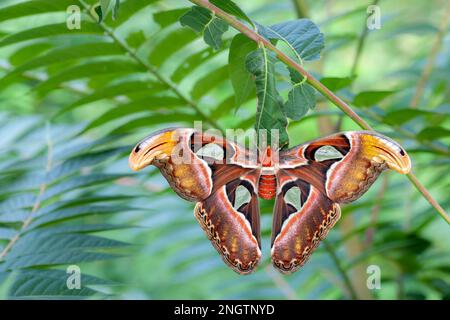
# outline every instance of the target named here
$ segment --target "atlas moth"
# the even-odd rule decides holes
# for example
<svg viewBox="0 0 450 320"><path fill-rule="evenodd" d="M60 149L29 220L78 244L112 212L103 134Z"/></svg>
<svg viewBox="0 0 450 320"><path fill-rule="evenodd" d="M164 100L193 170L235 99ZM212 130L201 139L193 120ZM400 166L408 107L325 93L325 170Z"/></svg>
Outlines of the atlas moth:
<svg viewBox="0 0 450 320"><path fill-rule="evenodd" d="M184 199L196 202L194 213L200 225L227 265L241 275L253 272L261 259L260 219L258 197L265 199L275 198L271 242L271 256L274 267L283 273L293 273L306 262L314 250L340 217L340 204L354 201L363 195L385 169L391 169L406 175L411 169L411 159L399 144L387 137L375 132L363 131L342 132L302 144L287 150L272 150L270 146L255 152L227 139L188 128L171 128L156 132L145 138L132 150L129 160L130 167L136 171L153 164L158 168L176 193ZM219 158L199 152L206 145L214 145L223 151ZM246 197L238 196L244 192Z"/></svg>

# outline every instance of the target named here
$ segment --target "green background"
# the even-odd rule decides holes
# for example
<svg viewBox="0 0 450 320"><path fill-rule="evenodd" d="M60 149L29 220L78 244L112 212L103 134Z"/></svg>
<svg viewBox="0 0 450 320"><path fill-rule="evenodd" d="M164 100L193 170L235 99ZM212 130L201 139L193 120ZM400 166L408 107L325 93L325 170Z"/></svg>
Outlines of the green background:
<svg viewBox="0 0 450 320"><path fill-rule="evenodd" d="M138 140L155 130L173 125L190 126L199 118L196 108L225 128L252 127L256 103L253 96L235 114L233 92L227 70L229 40L237 33L230 28L224 35L224 44L218 52L210 50L196 33L175 21L191 4L187 1L122 0L116 21L109 15L99 26L86 11L82 16L80 30L66 30L67 6L79 1L31 1L1 0L0 12L0 251L4 250L15 236L20 235L0 262L0 298L9 298L222 299L448 299L450 295L450 258L448 225L422 197L405 177L386 171L360 200L343 207L342 218L303 268L289 276L280 275L271 267L269 243L273 201L261 201L263 245L263 260L257 271L248 276L239 276L226 267L193 217L193 204L178 198L154 167L136 174L127 167L127 154ZM318 78L338 78L329 80L330 88L346 101L377 130L399 141L411 156L415 173L445 210L449 208L450 173L450 89L448 79L450 70L448 26L440 29L441 19L448 14L447 1L379 1L382 28L364 33L368 1L258 1L238 3L252 19L267 25L306 16L319 26L325 37L325 48L319 61L306 63L304 67ZM358 126L317 93L317 107L301 120L288 124L292 146L337 130L359 130ZM65 285L66 265L80 265L82 275L82 290L68 290ZM369 290L366 285L369 265L378 265L381 271L381 289ZM288 91L287 77L280 73L279 88L285 99ZM363 45L354 75L352 71L361 38ZM434 56L432 73L424 76L425 65ZM417 90L421 93L414 111L411 101ZM416 84L425 76L426 82L418 89ZM96 2L84 1L88 7ZM296 10L296 2L304 9Z"/></svg>

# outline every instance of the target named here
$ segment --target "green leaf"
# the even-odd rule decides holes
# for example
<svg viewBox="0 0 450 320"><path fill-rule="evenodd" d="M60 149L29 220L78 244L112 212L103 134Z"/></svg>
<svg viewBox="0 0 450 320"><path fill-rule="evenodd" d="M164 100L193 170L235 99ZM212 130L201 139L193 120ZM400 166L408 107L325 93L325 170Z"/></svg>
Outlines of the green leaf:
<svg viewBox="0 0 450 320"><path fill-rule="evenodd" d="M37 212L36 216L39 216L51 213L57 212L62 209L80 207L90 204L97 203L106 203L110 204L112 202L117 202L123 200L130 201L136 197L130 196L113 194L106 196L94 195L92 196L88 194L83 194L79 198L75 198L68 200L61 200L46 206L42 208Z"/></svg>
<svg viewBox="0 0 450 320"><path fill-rule="evenodd" d="M196 68L200 67L204 63L208 61L223 51L218 50L214 50L214 49L208 46L208 47L198 52L188 56L184 60L180 61L178 66L171 76L171 79L175 82L180 82L186 78L190 74L194 72Z"/></svg>
<svg viewBox="0 0 450 320"><path fill-rule="evenodd" d="M211 22L205 27L203 34L205 42L216 50L218 50L222 45L222 40L221 36L228 30L228 24L222 20L218 18L213 18Z"/></svg>
<svg viewBox="0 0 450 320"><path fill-rule="evenodd" d="M97 13L98 19L98 23L101 23L103 20L103 12L101 6L102 5L99 5L94 8L96 15Z"/></svg>
<svg viewBox="0 0 450 320"><path fill-rule="evenodd" d="M298 19L300 20L289 21L266 27L258 25L258 32L263 36L269 39L282 40L293 50L295 55L301 60L308 61L320 59L320 53L324 46L324 38L318 27L311 21L307 19Z"/></svg>
<svg viewBox="0 0 450 320"><path fill-rule="evenodd" d="M60 299L64 298L77 299L85 299L100 292L91 288L90 286L109 284L110 282L104 280L96 277L87 275L83 272L80 280L81 288L76 290L69 289L67 285L67 281L69 274L62 270L44 270L22 270L13 275L14 280L8 291L8 297L12 299L46 299L53 298Z"/></svg>
<svg viewBox="0 0 450 320"><path fill-rule="evenodd" d="M33 15L37 15L42 13L55 12L60 12L65 11L67 7L74 4L74 0L60 0L56 1L52 0L34 0L32 1L27 1L4 7L0 9L0 22L6 21L12 19Z"/></svg>
<svg viewBox="0 0 450 320"><path fill-rule="evenodd" d="M85 206L71 207L63 209L48 213L45 213L43 209L30 225L30 229L44 226L48 224L53 224L57 222L60 222L82 217L84 216L105 215L121 212L130 211L134 208L122 206L116 206L110 207L112 206Z"/></svg>
<svg viewBox="0 0 450 320"><path fill-rule="evenodd" d="M443 138L448 137L450 136L450 129L449 129L442 127L429 127L420 131L417 136L420 140L430 140Z"/></svg>
<svg viewBox="0 0 450 320"><path fill-rule="evenodd" d="M112 181L117 179L124 176L123 175L113 174L98 174L94 175L81 176L78 176L72 179L61 183L49 188L42 200L47 200L66 192L75 189L88 187L94 185Z"/></svg>
<svg viewBox="0 0 450 320"><path fill-rule="evenodd" d="M20 66L10 73L6 77L33 69L51 65L56 63L70 60L97 56L108 55L112 56L115 55L123 54L122 49L114 43L90 43L65 47L54 49L44 55L38 56L31 61ZM5 78L4 76L0 81L3 82Z"/></svg>
<svg viewBox="0 0 450 320"><path fill-rule="evenodd" d="M30 254L31 255L21 256L11 260L7 259L4 264L0 265L0 269L5 270L19 269L36 266L64 265L68 264L110 259L119 257L115 255L103 253L82 251L78 249L69 249L67 250L61 250L50 252Z"/></svg>
<svg viewBox="0 0 450 320"><path fill-rule="evenodd" d="M210 3L214 4L216 6L226 12L234 16L247 22L252 26L254 25L251 19L247 16L243 10L238 7L233 1L229 0L210 0Z"/></svg>
<svg viewBox="0 0 450 320"><path fill-rule="evenodd" d="M197 81L194 86L191 92L192 97L197 100L204 96L214 88L220 83L228 79L228 66L223 66L213 70L209 73Z"/></svg>
<svg viewBox="0 0 450 320"><path fill-rule="evenodd" d="M22 47L13 53L9 58L10 63L15 66L21 65L48 51L49 49L54 48L52 44L44 42L38 42Z"/></svg>
<svg viewBox="0 0 450 320"><path fill-rule="evenodd" d="M0 240L8 240L12 238L17 234L17 230L16 230L12 228L8 228L0 227Z"/></svg>
<svg viewBox="0 0 450 320"><path fill-rule="evenodd" d="M12 211L16 211L19 209L27 208L31 208L34 204L36 200L36 195L32 193L22 193L22 194L11 196L6 200L1 203L0 204L0 221L1 219L1 215Z"/></svg>
<svg viewBox="0 0 450 320"><path fill-rule="evenodd" d="M19 239L9 253L7 257L7 261L11 261L20 257L31 256L37 254L43 254L57 251L72 250L76 250L78 249L82 251L103 248L110 248L128 246L128 244L123 242L109 239L102 237L86 234L57 233L55 234L41 233L38 229L35 232L26 234Z"/></svg>
<svg viewBox="0 0 450 320"><path fill-rule="evenodd" d="M64 224L52 225L48 228L39 228L29 233L31 234L37 232L42 235L63 234L87 233L96 232L101 232L113 230L116 230L130 228L132 227L125 225L103 224Z"/></svg>
<svg viewBox="0 0 450 320"><path fill-rule="evenodd" d="M101 30L95 23L91 23L88 21L83 21L83 27L78 30L71 30L67 27L66 23L59 23L46 25L28 29L20 32L14 33L3 38L0 42L0 47L1 47L21 42L33 39L33 40L37 39L70 34L101 34Z"/></svg>
<svg viewBox="0 0 450 320"><path fill-rule="evenodd" d="M276 88L275 65L277 60L275 56L264 48L260 48L248 54L246 61L246 69L255 76L256 92L258 99L258 104L256 118L255 129L259 132L260 129L266 129L268 134L267 144L276 143L281 147L287 146L289 142L289 138L287 132L287 119L283 109L283 102ZM270 134L272 129L278 130L279 137L279 141L272 141L272 134Z"/></svg>
<svg viewBox="0 0 450 320"><path fill-rule="evenodd" d="M89 167L101 163L106 160L127 150L128 149L123 147L121 148L116 148L92 152L83 154L66 160L52 169L51 172L46 175L46 183L52 183L56 180L66 176L83 168Z"/></svg>
<svg viewBox="0 0 450 320"><path fill-rule="evenodd" d="M17 211L13 211L1 214L0 217L0 221L5 224L12 223L22 222L29 217L29 211L19 210L15 210Z"/></svg>
<svg viewBox="0 0 450 320"><path fill-rule="evenodd" d="M220 48L222 44L222 36L228 29L228 24L221 19L216 17L207 9L197 6L193 6L191 10L182 16L179 20L182 26L187 26L191 28L198 33L202 33L206 43L216 50Z"/></svg>
<svg viewBox="0 0 450 320"><path fill-rule="evenodd" d="M397 92L395 91L366 91L358 93L353 100L353 104L359 107L367 107L372 106L378 103L384 99Z"/></svg>
<svg viewBox="0 0 450 320"><path fill-rule="evenodd" d="M324 77L319 81L325 86L332 91L337 91L339 90L347 87L353 82L354 78L350 77Z"/></svg>
<svg viewBox="0 0 450 320"><path fill-rule="evenodd" d="M137 48L138 48L144 43L146 39L145 34L143 31L144 30L138 30L136 31L131 33L127 36L126 41L129 46L136 49Z"/></svg>
<svg viewBox="0 0 450 320"><path fill-rule="evenodd" d="M212 20L214 18L212 13L208 9L201 7L197 6L193 6L191 9L179 18L180 24L183 26L187 26L194 30L195 32L199 33L203 33L205 28Z"/></svg>
<svg viewBox="0 0 450 320"><path fill-rule="evenodd" d="M429 110L420 109L402 108L403 109L394 110L387 113L384 117L384 123L395 125L395 124L400 125L420 116L427 116L427 119L439 119L446 116L450 115L450 109L446 108Z"/></svg>
<svg viewBox="0 0 450 320"><path fill-rule="evenodd" d="M69 105L61 109L61 111L56 115L61 115L66 113L80 106L103 99L113 98L117 96L130 94L134 92L145 92L149 94L160 92L164 91L166 89L164 84L148 81L126 81L117 84L101 88L97 90L93 93L91 95L85 96Z"/></svg>
<svg viewBox="0 0 450 320"><path fill-rule="evenodd" d="M74 250L78 249L83 251L87 250L126 247L130 244L120 241L114 240L99 236L92 235L84 233L51 233L45 232L51 228L47 229L36 230L31 233L28 233L18 241L8 256L9 259L13 259L18 257L29 256L37 253L42 254L57 251L62 251L65 249Z"/></svg>
<svg viewBox="0 0 450 320"><path fill-rule="evenodd" d="M256 90L252 75L246 68L246 56L257 48L257 44L242 34L238 34L233 39L229 51L228 63L229 75L235 94L235 110L237 110L248 97L254 94Z"/></svg>
<svg viewBox="0 0 450 320"><path fill-rule="evenodd" d="M117 18L118 13L120 5L120 0L115 0L115 3L112 9L112 16L115 21Z"/></svg>
<svg viewBox="0 0 450 320"><path fill-rule="evenodd" d="M161 11L159 11L153 14L154 21L162 28L164 28L179 21L180 17L188 11L190 9L184 8L178 8L180 9L176 9Z"/></svg>
<svg viewBox="0 0 450 320"><path fill-rule="evenodd" d="M166 124L166 126L177 124L178 126L181 122L184 125L192 125L193 122L200 120L197 114L183 112L181 111L165 114L158 114L156 113L149 116L143 117L129 121L125 124L115 129L110 133L114 134L118 134L134 132L140 128L147 128L151 125L157 125Z"/></svg>
<svg viewBox="0 0 450 320"><path fill-rule="evenodd" d="M218 118L223 116L228 115L234 110L236 113L235 95L233 94L224 99L215 107L210 116L213 118ZM254 89L255 94L251 95L248 95L244 101L241 103L244 103L253 99L256 98L256 90ZM234 126L234 128L241 128L238 126Z"/></svg>
<svg viewBox="0 0 450 320"><path fill-rule="evenodd" d="M183 101L177 97L165 96L149 96L141 100L137 100L132 102L110 110L103 114L99 118L95 119L86 127L86 131L104 124L111 122L112 120L119 119L125 116L140 112L154 110L161 107L165 107L169 108L183 105ZM146 104L150 99L151 105Z"/></svg>
<svg viewBox="0 0 450 320"><path fill-rule="evenodd" d="M107 16L110 11L112 11L112 15L113 19L116 19L116 17L120 2L120 0L100 0L100 6L96 7L95 9L99 17L99 22L102 22Z"/></svg>
<svg viewBox="0 0 450 320"><path fill-rule="evenodd" d="M136 72L140 70L139 66L131 59L124 59L117 57L119 58L103 61L94 61L83 64L77 64L76 66L68 68L51 76L46 80L42 82L33 89L37 90L40 94L45 93L53 89L62 83L78 79L91 77L104 74L112 74L132 72Z"/></svg>
<svg viewBox="0 0 450 320"><path fill-rule="evenodd" d="M131 1L125 1L120 3L120 14L118 14L119 8L117 7L113 8L113 20L108 21L108 25L114 28L116 28L128 22L133 21L133 16L138 15L142 9L147 7L154 3L156 3L160 0L135 0Z"/></svg>
<svg viewBox="0 0 450 320"><path fill-rule="evenodd" d="M314 108L316 104L316 98L315 89L305 82L302 82L301 76L296 70L290 69L291 80L293 84L292 88L288 94L288 99L284 106L287 117L294 120L300 120L309 110Z"/></svg>
<svg viewBox="0 0 450 320"><path fill-rule="evenodd" d="M151 52L149 56L149 61L155 66L160 66L173 54L185 46L193 41L197 37L195 33L191 29L178 28L165 37L153 47ZM162 51L165 54L161 54Z"/></svg>

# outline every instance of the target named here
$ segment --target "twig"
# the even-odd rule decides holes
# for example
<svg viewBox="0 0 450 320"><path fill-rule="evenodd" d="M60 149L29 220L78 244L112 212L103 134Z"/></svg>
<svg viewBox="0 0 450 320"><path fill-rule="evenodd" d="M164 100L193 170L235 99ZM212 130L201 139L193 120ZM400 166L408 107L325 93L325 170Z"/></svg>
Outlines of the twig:
<svg viewBox="0 0 450 320"><path fill-rule="evenodd" d="M235 18L209 2L208 0L188 0L195 4L208 9L231 25L234 28L252 40L259 44L264 46L272 51L276 54L280 61L299 72L302 76L307 78L307 82L334 104L362 128L373 131L374 129L364 120L348 105L302 67L292 59L280 50L268 40L252 30ZM428 191L417 179L413 173L409 173L408 177L413 183L419 191L448 223L450 224L450 218L443 209L432 197Z"/></svg>
<svg viewBox="0 0 450 320"><path fill-rule="evenodd" d="M31 223L35 213L40 209L42 197L47 189L48 183L45 178L43 183L39 186L39 192L33 205L30 213L24 221L20 229L10 240L0 254L0 261L2 261L15 244L20 238L23 233ZM53 145L51 137L50 129L50 125L47 124L46 132L47 150L48 155L47 156L46 169L45 167L46 176L52 170L53 154Z"/></svg>
<svg viewBox="0 0 450 320"><path fill-rule="evenodd" d="M420 77L415 90L415 93L410 103L411 108L417 108L418 105L425 89L426 84L430 76L435 63L436 59L441 47L442 41L445 35L447 30L447 26L450 18L450 1L447 1L447 6L442 18L434 43L429 55L425 66Z"/></svg>
<svg viewBox="0 0 450 320"><path fill-rule="evenodd" d="M366 121L360 117L341 99L335 95L325 86L291 58L285 54L268 40L257 33L235 18L209 2L208 0L188 0L193 3L206 8L213 12L213 13L227 22L233 27L249 38L257 43L262 45L274 52L282 62L299 72L302 76L307 78L307 82L326 97L337 106L360 126L368 130L373 130Z"/></svg>
<svg viewBox="0 0 450 320"><path fill-rule="evenodd" d="M438 212L445 220L449 225L450 223L450 217L448 216L443 208L437 202L431 195L428 191L420 182L415 175L411 174L408 174L408 178L412 183L426 199Z"/></svg>

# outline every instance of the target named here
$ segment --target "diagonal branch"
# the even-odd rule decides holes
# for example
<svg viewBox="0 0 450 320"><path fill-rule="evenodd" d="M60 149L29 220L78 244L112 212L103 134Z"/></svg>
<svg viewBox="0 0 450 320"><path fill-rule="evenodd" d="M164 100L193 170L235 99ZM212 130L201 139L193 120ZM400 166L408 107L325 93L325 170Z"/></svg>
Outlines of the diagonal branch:
<svg viewBox="0 0 450 320"><path fill-rule="evenodd" d="M268 40L257 33L235 18L211 3L207 0L188 0L195 4L208 9L231 25L234 28L252 40L259 44L264 46L272 51L276 54L280 61L299 72L302 76L307 78L307 82L334 104L363 129L374 131L374 129L363 119L348 105L340 98L332 92L318 80L292 59L280 50ZM450 225L450 218L442 207L434 199L429 192L420 182L413 173L409 173L408 177L413 184L423 196Z"/></svg>
<svg viewBox="0 0 450 320"><path fill-rule="evenodd" d="M360 117L341 99L335 95L325 86L291 58L285 54L268 40L257 33L235 18L209 2L208 0L189 0L193 3L211 10L215 14L227 22L233 27L249 38L257 43L265 46L276 54L280 61L299 72L302 76L307 78L307 82L326 97L337 106L354 121L361 127L369 130L373 130L366 121Z"/></svg>

